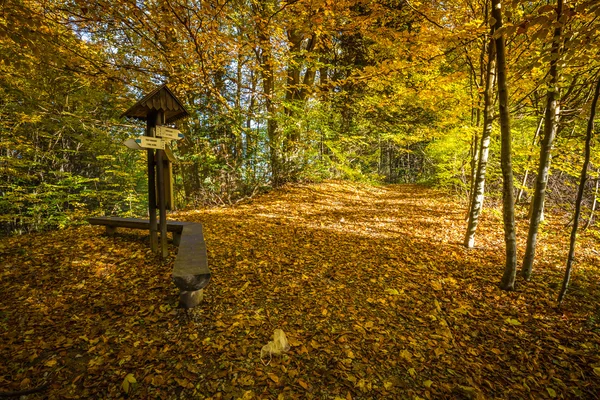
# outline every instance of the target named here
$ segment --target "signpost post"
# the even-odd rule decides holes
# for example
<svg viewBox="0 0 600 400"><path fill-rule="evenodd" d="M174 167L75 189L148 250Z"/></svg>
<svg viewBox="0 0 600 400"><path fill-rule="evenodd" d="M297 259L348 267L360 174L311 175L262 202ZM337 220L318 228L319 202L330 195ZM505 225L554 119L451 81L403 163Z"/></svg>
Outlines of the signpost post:
<svg viewBox="0 0 600 400"><path fill-rule="evenodd" d="M184 137L178 130L163 126L164 124L171 123L188 116L188 112L180 101L175 96L166 85L162 85L144 97L122 115L128 117L146 121L146 130L145 135L135 139L128 139L123 143L128 147L134 149L146 149L147 153L148 181L148 199L150 230L150 245L153 252L160 254L162 258L168 257L167 234L166 201L165 190L167 185L171 186L172 182L165 182L164 166L163 159L169 159L165 155L166 140L178 140ZM158 244L158 231L160 231L160 250ZM156 217L157 205L159 213L159 221Z"/></svg>

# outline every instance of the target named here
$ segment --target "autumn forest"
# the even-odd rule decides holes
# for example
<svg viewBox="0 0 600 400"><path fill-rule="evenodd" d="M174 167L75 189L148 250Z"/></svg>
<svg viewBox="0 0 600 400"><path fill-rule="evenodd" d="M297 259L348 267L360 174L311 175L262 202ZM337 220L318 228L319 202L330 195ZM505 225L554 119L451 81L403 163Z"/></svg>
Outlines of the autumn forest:
<svg viewBox="0 0 600 400"><path fill-rule="evenodd" d="M600 262L598 104L600 93L600 5L597 0L458 0L454 1L380 0L163 0L110 2L105 0L2 0L0 10L0 358L0 397L30 399L54 398L373 399L597 398L600 389ZM164 84L187 115L166 123L182 135L171 143L168 152L172 203L167 218L183 225L171 227L164 255L155 252L152 234L123 224L117 232L87 223L94 216L149 219L151 232L156 187L148 181L162 160L123 142L149 133L148 126L125 111ZM211 277L198 307L181 308L171 274L185 248L177 235L201 223ZM275 352L274 347L282 333L286 344Z"/></svg>

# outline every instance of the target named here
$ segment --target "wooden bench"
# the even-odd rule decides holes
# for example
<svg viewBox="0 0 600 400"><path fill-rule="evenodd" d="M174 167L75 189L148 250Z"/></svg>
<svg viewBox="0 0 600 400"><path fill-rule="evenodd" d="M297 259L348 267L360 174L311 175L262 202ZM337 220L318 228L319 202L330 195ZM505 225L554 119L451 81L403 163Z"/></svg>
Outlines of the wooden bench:
<svg viewBox="0 0 600 400"><path fill-rule="evenodd" d="M149 220L131 218L109 217L90 217L86 220L92 225L106 226L106 234L114 234L118 228L122 228L146 230L150 230L150 224ZM185 225L191 224L190 222L172 221L167 221L167 232L173 232L173 243L178 246L180 242L182 230Z"/></svg>
<svg viewBox="0 0 600 400"><path fill-rule="evenodd" d="M179 305L184 308L191 308L197 306L202 299L203 289L210 282L211 274L208 267L206 247L203 235L202 225L198 223L174 221L167 221L167 232L173 232L173 243L179 247L173 270L173 281L180 290ZM149 230L151 225L148 220L129 218L107 217L89 217L88 222L92 225L106 226L107 233L114 234L117 228L123 228Z"/></svg>
<svg viewBox="0 0 600 400"><path fill-rule="evenodd" d="M180 290L180 298L179 305L184 308L192 308L199 304L202 299L203 292L203 288L207 286L211 278L211 274L208 268L206 248L203 233L202 225L198 223L192 223L184 226L182 234L177 257L174 264L173 273L173 281Z"/></svg>

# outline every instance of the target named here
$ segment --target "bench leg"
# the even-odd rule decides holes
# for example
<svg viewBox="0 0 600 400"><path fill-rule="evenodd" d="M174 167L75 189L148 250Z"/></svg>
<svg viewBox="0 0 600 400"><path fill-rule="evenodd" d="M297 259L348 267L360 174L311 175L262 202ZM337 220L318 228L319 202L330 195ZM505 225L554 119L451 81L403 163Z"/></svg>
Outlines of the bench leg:
<svg viewBox="0 0 600 400"><path fill-rule="evenodd" d="M117 228L113 226L106 226L106 234L110 236L113 236L116 232Z"/></svg>
<svg viewBox="0 0 600 400"><path fill-rule="evenodd" d="M203 298L203 288L195 291L184 291L180 292L179 305L182 308L186 309L193 308L200 304Z"/></svg>
<svg viewBox="0 0 600 400"><path fill-rule="evenodd" d="M173 244L177 246L179 246L181 241L181 232L173 232Z"/></svg>

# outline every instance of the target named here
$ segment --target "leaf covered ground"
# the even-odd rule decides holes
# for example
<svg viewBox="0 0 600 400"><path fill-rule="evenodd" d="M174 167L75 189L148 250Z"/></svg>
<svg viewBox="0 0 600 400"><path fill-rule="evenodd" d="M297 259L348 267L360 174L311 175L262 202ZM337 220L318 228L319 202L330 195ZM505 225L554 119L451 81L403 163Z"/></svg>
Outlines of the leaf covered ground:
<svg viewBox="0 0 600 400"><path fill-rule="evenodd" d="M27 398L120 398L128 391L132 398L281 398L285 399L450 398L593 398L600 392L599 242L590 235L581 237L572 287L560 312L555 306L568 246L568 231L561 227L564 219L548 214L531 283L520 281L516 291L509 293L497 289L505 260L501 220L496 210L484 214L476 237L478 247L467 251L462 245L465 208L443 193L417 186L376 187L330 181L322 184L290 186L233 207L179 212L171 218L203 223L213 279L199 308L188 314L176 308L177 290L170 280L173 257L161 262L150 253L145 232L122 229L116 237L105 236L101 227L83 227L0 240L0 358L0 391L15 391L48 383L48 388ZM261 349L271 338L276 328L285 331L292 348L282 356L261 356ZM523 240L527 223L520 221L518 236Z"/></svg>

